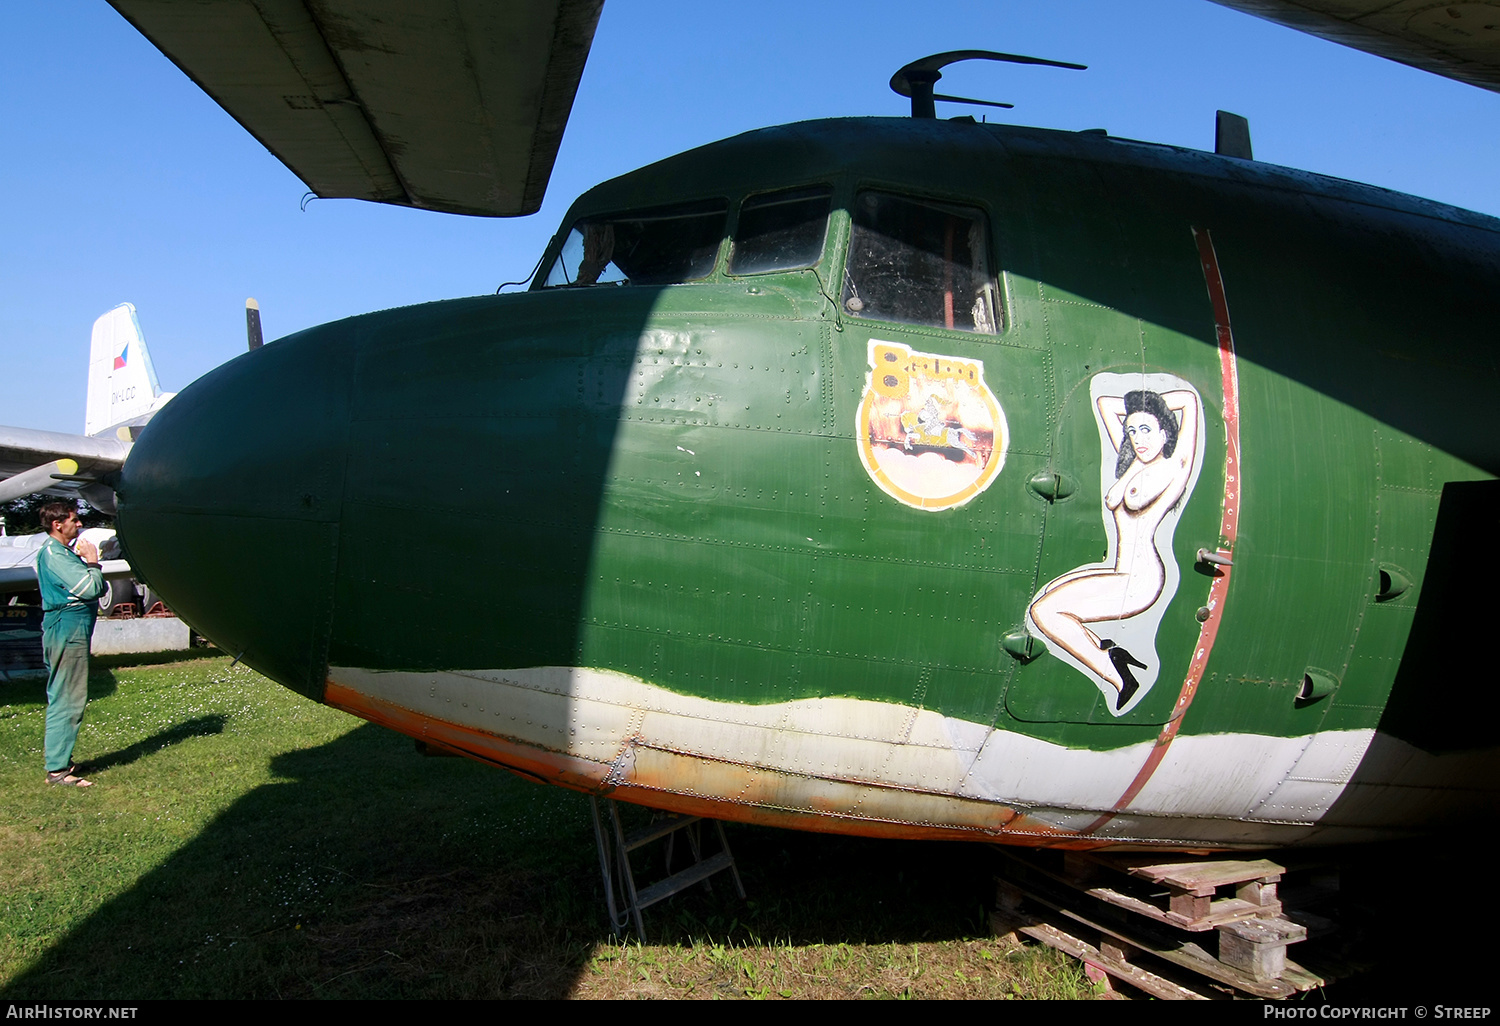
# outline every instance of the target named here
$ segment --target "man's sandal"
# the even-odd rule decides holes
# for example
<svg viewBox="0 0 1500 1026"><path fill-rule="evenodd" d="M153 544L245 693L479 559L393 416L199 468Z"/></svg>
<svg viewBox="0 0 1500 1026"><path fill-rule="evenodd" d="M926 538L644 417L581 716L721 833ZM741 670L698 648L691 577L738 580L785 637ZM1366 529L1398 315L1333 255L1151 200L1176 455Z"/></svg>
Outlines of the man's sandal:
<svg viewBox="0 0 1500 1026"><path fill-rule="evenodd" d="M93 786L93 782L74 774L74 766L63 770L46 772L46 782L50 785L58 785L83 788Z"/></svg>

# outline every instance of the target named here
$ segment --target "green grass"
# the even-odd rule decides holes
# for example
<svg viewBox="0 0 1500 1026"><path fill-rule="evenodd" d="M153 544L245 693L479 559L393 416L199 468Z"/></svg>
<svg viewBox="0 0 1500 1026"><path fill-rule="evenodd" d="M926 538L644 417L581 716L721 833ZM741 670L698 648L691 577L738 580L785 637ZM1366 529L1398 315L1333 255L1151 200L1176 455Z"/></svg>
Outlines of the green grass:
<svg viewBox="0 0 1500 1026"><path fill-rule="evenodd" d="M408 739L307 701L223 657L147 666L97 659L76 758L91 765L95 788L79 791L42 784L43 700L37 682L0 685L0 998L307 997L687 996L698 997L1088 997L1092 991L1075 964L1045 949L1008 951L986 937L984 906L991 888L990 856L982 846L881 842L728 826L750 898L742 903L726 887L686 894L646 912L649 944L620 943L608 932L586 797L537 785L467 760L422 758Z"/></svg>

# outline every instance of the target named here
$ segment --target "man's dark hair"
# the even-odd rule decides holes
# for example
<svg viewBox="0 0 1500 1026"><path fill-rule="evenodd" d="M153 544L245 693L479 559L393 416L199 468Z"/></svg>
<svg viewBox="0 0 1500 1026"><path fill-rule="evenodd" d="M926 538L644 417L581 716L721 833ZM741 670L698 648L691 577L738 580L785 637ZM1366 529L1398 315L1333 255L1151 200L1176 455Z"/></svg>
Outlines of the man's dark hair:
<svg viewBox="0 0 1500 1026"><path fill-rule="evenodd" d="M59 500L42 506L38 511L39 521L44 532L51 533L54 522L67 520L69 516L77 513L77 503Z"/></svg>

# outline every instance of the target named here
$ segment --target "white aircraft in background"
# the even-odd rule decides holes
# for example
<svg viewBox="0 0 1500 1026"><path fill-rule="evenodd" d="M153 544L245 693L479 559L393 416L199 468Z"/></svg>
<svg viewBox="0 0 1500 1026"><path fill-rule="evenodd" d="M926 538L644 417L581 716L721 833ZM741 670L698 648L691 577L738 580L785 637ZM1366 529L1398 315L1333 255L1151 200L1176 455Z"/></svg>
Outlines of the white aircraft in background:
<svg viewBox="0 0 1500 1026"><path fill-rule="evenodd" d="M66 498L83 498L96 508L112 514L116 505L109 477L120 467L144 424L176 394L161 391L134 306L124 302L95 320L91 338L84 435L0 426L0 503L39 492ZM0 524L0 595L36 589L35 558L45 534L5 537ZM94 528L83 534L99 546L109 590L100 604L105 613L116 603L136 600L129 566L120 554L113 530Z"/></svg>
<svg viewBox="0 0 1500 1026"><path fill-rule="evenodd" d="M140 428L176 393L162 393L133 304L123 303L97 319L92 328L84 434L78 435L16 427L0 427L0 503L39 492L66 497L81 497L105 513L114 513L114 494L108 483L110 475L121 467Z"/></svg>
<svg viewBox="0 0 1500 1026"><path fill-rule="evenodd" d="M161 391L134 305L124 302L94 321L91 337L84 434L79 435L0 425L0 504L35 493L82 499L108 515L116 512L112 476L121 467L142 427L176 394ZM0 596L36 589L35 558L44 534L4 537L4 524L0 520ZM99 547L109 591L99 604L103 613L119 602L132 602L137 598L129 564L118 556L120 550L112 529L88 529L83 534ZM262 345L259 306L253 298L246 301L248 344L252 350ZM141 610L149 610L157 601L150 589L142 589Z"/></svg>

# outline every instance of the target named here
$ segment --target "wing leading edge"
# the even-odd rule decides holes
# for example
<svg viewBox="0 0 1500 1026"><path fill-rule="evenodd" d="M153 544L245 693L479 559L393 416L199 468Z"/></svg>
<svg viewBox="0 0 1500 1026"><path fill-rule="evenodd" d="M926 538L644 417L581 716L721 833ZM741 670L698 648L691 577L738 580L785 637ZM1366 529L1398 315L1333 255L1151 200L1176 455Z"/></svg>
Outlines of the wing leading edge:
<svg viewBox="0 0 1500 1026"><path fill-rule="evenodd" d="M415 5L399 0L217 0L209 3L174 0L109 0L122 15L320 196L364 199L455 213L516 217L539 209L587 57L604 0L453 0Z"/></svg>
<svg viewBox="0 0 1500 1026"><path fill-rule="evenodd" d="M1500 12L1493 3L1464 2L1446 5L1416 0L1252 0L1214 0L1220 4L1363 51L1500 93Z"/></svg>
<svg viewBox="0 0 1500 1026"><path fill-rule="evenodd" d="M604 0L442 0L414 5L402 0L109 0L116 9L319 196L363 199L461 214L518 217L540 208L593 38ZM1447 77L1500 92L1500 38L1492 3L1436 4L1423 0L1215 0L1220 4Z"/></svg>

